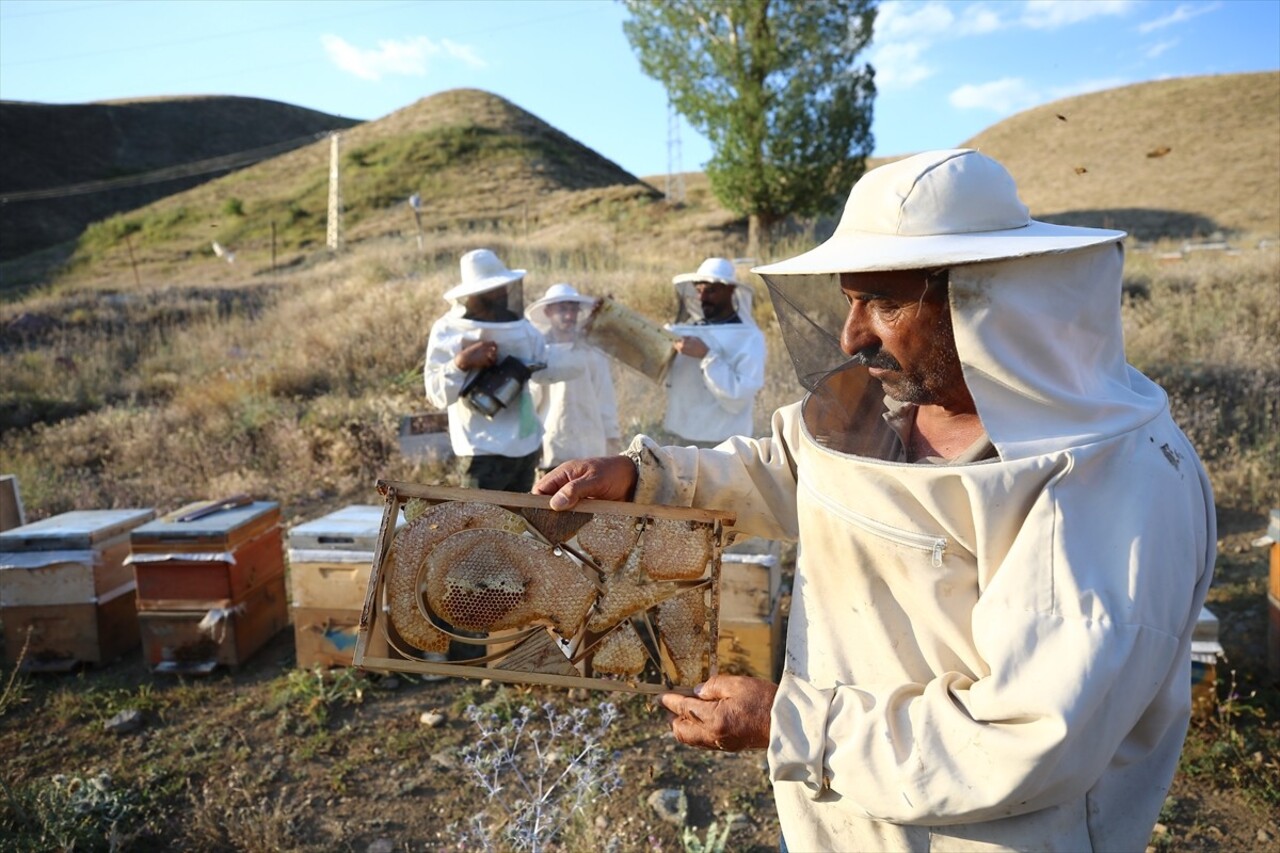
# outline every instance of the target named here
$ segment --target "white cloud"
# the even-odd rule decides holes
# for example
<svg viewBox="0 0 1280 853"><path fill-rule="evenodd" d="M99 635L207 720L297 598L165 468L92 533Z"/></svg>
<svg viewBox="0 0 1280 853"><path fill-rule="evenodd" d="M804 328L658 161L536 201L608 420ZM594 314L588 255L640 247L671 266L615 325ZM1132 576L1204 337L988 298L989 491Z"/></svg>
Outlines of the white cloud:
<svg viewBox="0 0 1280 853"><path fill-rule="evenodd" d="M1028 0L1019 21L1024 25L1033 29L1056 29L1101 16L1124 15L1136 5L1130 0Z"/></svg>
<svg viewBox="0 0 1280 853"><path fill-rule="evenodd" d="M1111 89L1130 84L1131 80L1116 77L1087 79L1056 86L1043 90L1035 87L1022 78L1007 77L981 84L965 84L952 91L947 100L954 108L965 110L983 110L1003 117L1040 105L1072 96Z"/></svg>
<svg viewBox="0 0 1280 853"><path fill-rule="evenodd" d="M934 76L938 70L925 59L935 43L964 36L987 33L1003 28L1006 24L995 10L985 3L955 4L932 0L922 3L891 0L878 7L871 50L867 58L876 71L876 85L879 90L908 89Z"/></svg>
<svg viewBox="0 0 1280 853"><path fill-rule="evenodd" d="M1179 44L1179 39L1172 39L1155 44L1148 48L1144 53L1145 58L1153 60Z"/></svg>
<svg viewBox="0 0 1280 853"><path fill-rule="evenodd" d="M909 88L934 75L935 69L919 58L929 46L928 42L903 43L888 44L871 52L868 60L876 72L875 82L878 90Z"/></svg>
<svg viewBox="0 0 1280 853"><path fill-rule="evenodd" d="M879 41L915 40L923 37L931 38L947 32L954 25L954 16L950 7L940 2L929 2L922 5L903 2L885 2L878 7L874 28L874 40Z"/></svg>
<svg viewBox="0 0 1280 853"><path fill-rule="evenodd" d="M361 49L334 35L324 35L321 39L326 54L337 67L363 79L374 81L390 75L425 77L429 60L443 56L458 60L474 68L484 67L485 63L469 47L446 40L436 43L424 35L404 40L380 40L376 49Z"/></svg>
<svg viewBox="0 0 1280 853"><path fill-rule="evenodd" d="M1145 22L1137 27L1138 33L1147 34L1156 30L1185 22L1204 14L1216 11L1223 5L1219 2L1215 2L1195 8L1192 4L1181 4L1172 12L1160 18Z"/></svg>
<svg viewBox="0 0 1280 853"><path fill-rule="evenodd" d="M1041 96L1021 78L1008 77L982 84L966 84L952 91L949 97L950 104L958 109L972 109L989 111L1003 116L1010 115L1041 102Z"/></svg>

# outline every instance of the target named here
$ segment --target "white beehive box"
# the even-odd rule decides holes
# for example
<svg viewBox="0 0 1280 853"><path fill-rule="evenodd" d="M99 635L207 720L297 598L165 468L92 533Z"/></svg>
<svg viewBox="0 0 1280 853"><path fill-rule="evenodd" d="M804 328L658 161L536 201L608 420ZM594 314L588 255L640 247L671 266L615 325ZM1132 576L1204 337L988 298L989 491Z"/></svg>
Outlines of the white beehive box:
<svg viewBox="0 0 1280 853"><path fill-rule="evenodd" d="M376 505L352 505L295 527L288 533L288 550L292 619L294 625L297 666L301 668L347 666L352 664L360 619L384 508ZM383 640L370 650L374 657L386 657L392 654Z"/></svg>
<svg viewBox="0 0 1280 853"><path fill-rule="evenodd" d="M132 569L124 563L129 553L129 531L156 517L152 509L72 511L0 533L0 619L4 624L6 660L13 664L21 658L24 669L69 669L79 662L100 663L111 659L138 644L138 626L133 596L135 590Z"/></svg>

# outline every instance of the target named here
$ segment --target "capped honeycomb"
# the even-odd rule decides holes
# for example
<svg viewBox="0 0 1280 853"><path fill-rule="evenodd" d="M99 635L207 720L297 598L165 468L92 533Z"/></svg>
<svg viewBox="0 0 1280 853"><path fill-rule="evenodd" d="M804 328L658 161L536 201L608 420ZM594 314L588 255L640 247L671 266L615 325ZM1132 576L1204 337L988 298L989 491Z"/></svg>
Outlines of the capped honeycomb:
<svg viewBox="0 0 1280 853"><path fill-rule="evenodd" d="M712 543L705 526L689 519L653 518L647 520L640 538L641 567L647 576L655 580L676 580L697 579L703 575L712 556Z"/></svg>
<svg viewBox="0 0 1280 853"><path fill-rule="evenodd" d="M634 551L642 526L634 517L619 515L596 515L577 532L576 541L597 563L606 572L617 571Z"/></svg>
<svg viewBox="0 0 1280 853"><path fill-rule="evenodd" d="M701 680L706 664L706 658L709 645L705 627L706 615L705 601L701 589L694 589L662 602L658 607L658 625L660 639L666 647L676 671L674 680L675 684L691 686Z"/></svg>
<svg viewBox="0 0 1280 853"><path fill-rule="evenodd" d="M618 626L605 637L595 651L592 658L593 669L598 673L633 676L640 674L643 670L648 659L643 643L632 624L628 621Z"/></svg>
<svg viewBox="0 0 1280 853"><path fill-rule="evenodd" d="M385 632L393 647L407 658L405 672L438 672L422 652L448 653L452 639L484 646L482 657L452 663L449 673L471 670L503 680L587 686L653 693L692 686L709 675L714 658L715 615L712 606L718 566L718 537L725 514L706 510L635 507L593 502L573 512L557 513L532 496L477 491L474 499L459 488L395 485L388 498L406 522L396 533L385 527L379 548L385 548L371 580L384 607L371 610L369 630ZM392 658L373 658L359 650L357 664L395 669Z"/></svg>

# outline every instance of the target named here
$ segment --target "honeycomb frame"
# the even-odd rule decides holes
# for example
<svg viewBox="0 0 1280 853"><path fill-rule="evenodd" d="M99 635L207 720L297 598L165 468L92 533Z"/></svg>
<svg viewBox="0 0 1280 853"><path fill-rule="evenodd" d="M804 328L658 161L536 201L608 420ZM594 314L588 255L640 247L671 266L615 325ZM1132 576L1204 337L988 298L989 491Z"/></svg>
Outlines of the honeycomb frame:
<svg viewBox="0 0 1280 853"><path fill-rule="evenodd" d="M582 501L570 512L552 512L547 496L378 480L377 487L385 502L352 663L373 670L489 679L506 682L641 693L686 692L716 673L721 553L725 529L735 521L732 512L595 500ZM440 661L427 655L448 647L448 639L481 647L484 653L470 660ZM370 656L375 637L401 658ZM440 613L441 609L453 614L457 627ZM502 557L496 570L480 571ZM401 512L408 522L396 530Z"/></svg>

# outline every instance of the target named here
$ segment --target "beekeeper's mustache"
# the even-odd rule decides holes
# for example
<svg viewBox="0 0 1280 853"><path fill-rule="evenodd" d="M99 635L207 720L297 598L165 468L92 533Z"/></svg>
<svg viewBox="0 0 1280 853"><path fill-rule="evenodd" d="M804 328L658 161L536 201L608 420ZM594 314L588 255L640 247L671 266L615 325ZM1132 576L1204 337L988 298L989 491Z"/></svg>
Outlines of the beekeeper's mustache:
<svg viewBox="0 0 1280 853"><path fill-rule="evenodd" d="M897 371L903 370L900 363L891 355L879 346L865 348L856 353L849 359L850 363L856 364L870 368Z"/></svg>

